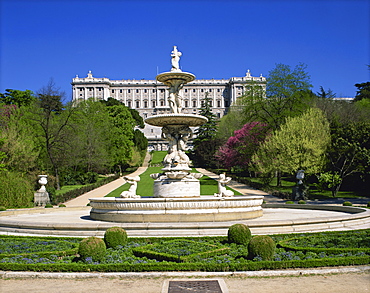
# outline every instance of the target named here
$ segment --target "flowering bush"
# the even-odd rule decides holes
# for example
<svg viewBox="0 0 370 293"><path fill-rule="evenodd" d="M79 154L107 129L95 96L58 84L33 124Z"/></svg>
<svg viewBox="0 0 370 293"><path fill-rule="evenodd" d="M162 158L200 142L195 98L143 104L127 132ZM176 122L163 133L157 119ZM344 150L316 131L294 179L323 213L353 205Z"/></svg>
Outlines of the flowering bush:
<svg viewBox="0 0 370 293"><path fill-rule="evenodd" d="M264 140L269 131L267 124L262 123L258 122L252 122L244 125L243 128L234 132L234 136L230 137L224 145L220 147L216 154L216 159L223 164L226 168L230 168L236 166L243 168L248 167L252 157L258 147Z"/></svg>

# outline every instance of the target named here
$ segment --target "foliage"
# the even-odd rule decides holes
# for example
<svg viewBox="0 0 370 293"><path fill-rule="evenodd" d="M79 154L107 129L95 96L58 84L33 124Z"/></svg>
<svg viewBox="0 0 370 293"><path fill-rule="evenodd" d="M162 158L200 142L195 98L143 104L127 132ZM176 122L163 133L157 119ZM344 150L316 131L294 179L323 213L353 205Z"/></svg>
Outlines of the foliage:
<svg viewBox="0 0 370 293"><path fill-rule="evenodd" d="M93 262L94 261L100 261L104 258L106 251L106 246L103 240L103 239L95 237L89 237L82 240L79 245L78 254L79 254L81 259L87 262L87 258L91 258Z"/></svg>
<svg viewBox="0 0 370 293"><path fill-rule="evenodd" d="M99 187L119 178L119 175L115 175L113 176L107 177L92 184L85 185L79 188L74 189L66 191L65 193L61 193L59 192L54 195L51 199L53 203L57 204L65 202L69 200L77 197L81 195Z"/></svg>
<svg viewBox="0 0 370 293"><path fill-rule="evenodd" d="M306 201L302 200L300 200L299 199L298 204L306 204Z"/></svg>
<svg viewBox="0 0 370 293"><path fill-rule="evenodd" d="M125 230L120 227L112 227L107 229L104 235L104 241L106 245L107 248L116 248L119 246L125 246L127 242L127 234Z"/></svg>
<svg viewBox="0 0 370 293"><path fill-rule="evenodd" d="M241 224L235 224L231 226L230 226L228 230L228 240L230 243L234 243L244 245L248 245L252 237L252 235L250 230L247 225Z"/></svg>
<svg viewBox="0 0 370 293"><path fill-rule="evenodd" d="M36 143L32 128L26 120L22 111L26 109L24 107L21 109L13 109L7 119L6 124L2 127L0 126L0 150L5 153L6 157L2 161L6 168L14 171L25 172L35 167L37 158L39 154L40 150Z"/></svg>
<svg viewBox="0 0 370 293"><path fill-rule="evenodd" d="M261 258L261 260L270 260L273 258L276 246L275 242L274 241L270 236L264 235L257 235L259 236L254 236L250 241L248 245L248 253L249 251L248 257L251 259L257 258Z"/></svg>
<svg viewBox="0 0 370 293"><path fill-rule="evenodd" d="M48 255L58 255L63 256L76 254L78 249L78 244L76 241L66 240L58 240L39 237L38 238L28 237L29 238L12 236L10 237L6 237L0 238L0 259L7 257L11 257L19 255L24 257L32 255L36 253L39 255L47 256Z"/></svg>
<svg viewBox="0 0 370 293"><path fill-rule="evenodd" d="M194 164L196 165L205 167L210 166L214 166L215 163L213 157L217 149L218 141L219 140L215 139L217 127L216 115L212 111L212 100L206 92L205 98L202 101L202 107L200 111L200 114L208 119L208 121L202 125L198 127L195 131L196 136L193 140L193 149L191 153L191 158Z"/></svg>
<svg viewBox="0 0 370 293"><path fill-rule="evenodd" d="M329 164L328 168L331 172L334 175L338 178L331 185L332 195L335 197L340 188L343 178L347 177L357 172L364 174L370 172L370 122L356 122L358 123L340 124L332 124L331 129L331 139L332 143L328 153Z"/></svg>
<svg viewBox="0 0 370 293"><path fill-rule="evenodd" d="M265 123L274 130L278 129L285 121L286 117L294 117L302 114L309 108L312 103L313 95L311 91L310 77L306 71L306 66L303 64L299 64L292 70L290 66L282 64L277 64L275 68L269 72L267 80L266 93L260 90L252 94L248 91L241 99L241 103L244 107L244 116L247 122L258 121Z"/></svg>
<svg viewBox="0 0 370 293"><path fill-rule="evenodd" d="M285 124L281 126L281 130L276 130L261 146L252 159L255 164L256 170L264 174L270 173L277 170L289 173L297 172L299 169L305 170L305 173L312 174L319 172L322 168L324 163L325 155L328 146L330 142L329 125L321 110L314 108L310 108L306 113L299 117L287 118Z"/></svg>
<svg viewBox="0 0 370 293"><path fill-rule="evenodd" d="M363 83L355 84L355 85L357 88L358 89L354 100L355 102L358 101L365 99L370 99L370 82L365 82Z"/></svg>
<svg viewBox="0 0 370 293"><path fill-rule="evenodd" d="M252 122L244 125L243 128L234 132L234 136L231 136L224 145L219 148L216 154L217 160L221 162L224 167L229 168L237 166L245 170L249 165L251 161L252 157L257 150L259 146L264 140L269 131L267 125L262 123L256 122Z"/></svg>
<svg viewBox="0 0 370 293"><path fill-rule="evenodd" d="M28 177L23 174L18 172L8 171L0 171L0 205L9 208L14 208L29 207L33 206L33 201L34 197L33 186L30 182Z"/></svg>
<svg viewBox="0 0 370 293"><path fill-rule="evenodd" d="M320 98L327 99L332 99L336 97L336 94L330 89L327 91L326 92L322 86L320 86L320 91L315 94Z"/></svg>
<svg viewBox="0 0 370 293"><path fill-rule="evenodd" d="M352 202L346 201L344 203L343 201L343 206L351 206L354 204L350 203Z"/></svg>
<svg viewBox="0 0 370 293"><path fill-rule="evenodd" d="M230 249L227 247L223 247L211 244L188 240L175 240L173 241L161 242L157 244L150 244L146 246L135 248L133 250L134 254L140 257L144 256L149 258L153 258L159 261L163 261L186 262L193 260L200 257L204 258L226 253Z"/></svg>
<svg viewBox="0 0 370 293"><path fill-rule="evenodd" d="M30 105L34 100L35 98L32 91L28 90L22 91L20 90L6 89L6 92L2 94L1 92L0 95L0 104L2 103L6 105L16 105L17 107L26 106Z"/></svg>
<svg viewBox="0 0 370 293"><path fill-rule="evenodd" d="M83 259L73 256L73 248L62 251L56 245L55 250L42 252L35 251L31 254L22 255L22 247L14 245L14 252L18 255L4 255L0 262L0 270L7 270L73 272L83 271L108 272L180 271L207 271L211 272L256 270L318 267L327 266L354 265L366 265L370 263L369 238L369 230L358 230L299 234L295 234L293 239L291 234L280 234L270 236L274 241L279 243L279 248L275 249L275 253L271 261L265 261L258 256L251 260L247 259L247 246L228 242L226 237L154 238L130 238L126 246L115 249L108 248L103 258L99 261L95 261L90 257ZM175 261L161 261L140 256L135 256L134 250L156 254L156 258L163 253L167 256L167 252L173 252L172 256L178 260L178 254L182 254L186 261L179 263ZM43 237L16 237L26 242L28 238L34 241L45 240L50 241L79 243L82 239ZM12 239L15 237L0 235L0 239Z"/></svg>

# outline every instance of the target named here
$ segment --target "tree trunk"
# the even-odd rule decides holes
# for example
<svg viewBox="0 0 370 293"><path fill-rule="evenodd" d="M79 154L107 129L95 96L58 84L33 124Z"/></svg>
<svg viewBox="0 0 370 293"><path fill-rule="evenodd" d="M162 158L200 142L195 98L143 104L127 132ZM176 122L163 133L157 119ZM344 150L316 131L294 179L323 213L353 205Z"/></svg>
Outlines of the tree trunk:
<svg viewBox="0 0 370 293"><path fill-rule="evenodd" d="M277 187L281 187L281 171L278 170L276 173L277 181Z"/></svg>

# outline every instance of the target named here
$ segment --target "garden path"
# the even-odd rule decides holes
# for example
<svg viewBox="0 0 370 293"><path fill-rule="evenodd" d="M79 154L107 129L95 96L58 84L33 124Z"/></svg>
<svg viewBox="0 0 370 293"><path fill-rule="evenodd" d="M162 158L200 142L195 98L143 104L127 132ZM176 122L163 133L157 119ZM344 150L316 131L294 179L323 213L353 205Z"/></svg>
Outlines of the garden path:
<svg viewBox="0 0 370 293"><path fill-rule="evenodd" d="M89 202L89 198L96 198L103 197L112 191L126 183L126 182L122 177L119 178L111 182L100 187L90 191L76 198L70 200L64 203L67 207L86 206ZM140 167L134 172L128 175L129 176L136 176L141 174L145 172L149 164L151 157L149 153L147 153L143 163L141 167Z"/></svg>

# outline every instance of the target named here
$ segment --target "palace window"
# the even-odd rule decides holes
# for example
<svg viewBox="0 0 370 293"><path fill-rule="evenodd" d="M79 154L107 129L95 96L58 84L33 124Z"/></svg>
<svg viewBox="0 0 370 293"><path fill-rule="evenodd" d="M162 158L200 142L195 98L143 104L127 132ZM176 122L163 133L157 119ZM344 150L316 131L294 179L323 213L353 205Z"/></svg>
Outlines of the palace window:
<svg viewBox="0 0 370 293"><path fill-rule="evenodd" d="M148 106L148 102L146 101L144 101L144 108L147 108Z"/></svg>
<svg viewBox="0 0 370 293"><path fill-rule="evenodd" d="M160 102L160 106L164 106L164 101L162 99Z"/></svg>
<svg viewBox="0 0 370 293"><path fill-rule="evenodd" d="M185 108L189 107L189 105L187 104L189 104L187 99L186 101L185 99Z"/></svg>
<svg viewBox="0 0 370 293"><path fill-rule="evenodd" d="M140 108L140 101L136 101L136 108Z"/></svg>
<svg viewBox="0 0 370 293"><path fill-rule="evenodd" d="M139 93L139 89L136 89L136 93Z"/></svg>
<svg viewBox="0 0 370 293"><path fill-rule="evenodd" d="M193 100L193 107L197 107L197 101L195 100Z"/></svg>
<svg viewBox="0 0 370 293"><path fill-rule="evenodd" d="M152 101L152 108L155 108L156 104L156 101Z"/></svg>
<svg viewBox="0 0 370 293"><path fill-rule="evenodd" d="M114 89L112 89L112 93L114 93Z"/></svg>
<svg viewBox="0 0 370 293"><path fill-rule="evenodd" d="M217 107L219 107L220 109L221 105L221 101L219 99L217 102Z"/></svg>
<svg viewBox="0 0 370 293"><path fill-rule="evenodd" d="M131 91L132 90L128 89L128 93L131 93Z"/></svg>

